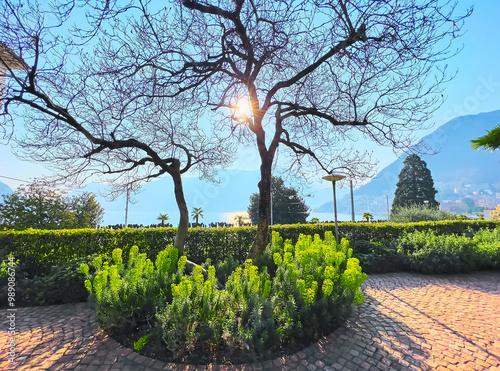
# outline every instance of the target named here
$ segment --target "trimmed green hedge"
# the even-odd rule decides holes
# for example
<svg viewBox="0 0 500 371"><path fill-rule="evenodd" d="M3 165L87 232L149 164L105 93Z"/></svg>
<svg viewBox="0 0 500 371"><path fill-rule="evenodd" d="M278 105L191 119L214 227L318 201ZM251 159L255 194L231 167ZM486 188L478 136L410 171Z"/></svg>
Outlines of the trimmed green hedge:
<svg viewBox="0 0 500 371"><path fill-rule="evenodd" d="M353 257L358 258L365 273L377 273L410 271L426 273L443 273L464 272L477 269L500 269L500 230L498 223L481 221L447 221L443 222L424 222L408 224L380 223L366 223L362 224L344 223L339 225L340 235L348 239L353 250ZM16 281L19 289L15 300L21 305L54 304L82 300L87 296L85 290L76 283L81 279L74 268L78 262L91 262L94 257L100 254L110 256L114 249L121 248L127 255L131 246L137 245L153 260L166 246L173 243L176 230L172 228L153 229L95 230L56 230L0 231L0 262L6 260L8 254L12 254L17 262ZM244 261L255 236L255 227L209 229L199 228L190 229L185 251L190 259L207 267L206 261L209 257L212 264L217 267L218 279L223 281ZM299 234L320 235L323 239L326 232L335 230L333 224L274 226L270 229L296 244ZM0 307L7 304L7 278L4 267L0 265L0 287ZM269 254L265 254L254 264L267 267L270 274L276 272L277 267Z"/></svg>
<svg viewBox="0 0 500 371"><path fill-rule="evenodd" d="M0 249L6 255L10 253L18 259L29 260L39 266L48 266L61 262L98 253L109 254L116 248L120 248L127 254L130 247L137 245L152 258L174 241L176 228L136 229L129 228L120 230L101 229L36 230L16 231L8 230L0 231ZM500 224L492 221L438 221L401 224L395 223L339 223L339 237L346 238L354 245L359 241L384 242L398 239L404 232L431 231L438 235L449 234L462 234L468 232L476 232L481 229L495 229ZM189 230L185 248L185 252L189 259L197 263L204 263L208 257L214 262L222 261L230 255L241 261L245 259L255 235L256 227L239 227L235 228L193 228ZM279 232L283 239L289 239L296 243L300 234L310 235L319 234L322 239L326 231L334 231L334 224L328 223L281 225L272 226L270 230Z"/></svg>

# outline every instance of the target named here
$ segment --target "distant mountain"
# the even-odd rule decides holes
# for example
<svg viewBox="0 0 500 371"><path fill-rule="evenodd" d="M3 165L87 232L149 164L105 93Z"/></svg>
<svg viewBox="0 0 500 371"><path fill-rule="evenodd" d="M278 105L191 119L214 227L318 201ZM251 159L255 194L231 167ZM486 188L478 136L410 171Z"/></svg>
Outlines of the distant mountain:
<svg viewBox="0 0 500 371"><path fill-rule="evenodd" d="M425 145L438 152L434 155L421 155L432 175L438 193L435 198L441 202L449 200L455 200L482 192L487 194L494 198L496 193L500 193L500 151L493 152L481 150L477 151L471 149L470 140L483 135L489 130L500 124L500 110L491 112L459 117L446 123L422 139ZM387 203L391 208L399 174L403 166L404 155L379 172L375 178L365 185L354 191L355 210L358 214L367 211L387 213ZM350 197L347 196L338 201L338 212L350 212ZM330 212L333 206L331 201L324 204L314 211L321 212Z"/></svg>
<svg viewBox="0 0 500 371"><path fill-rule="evenodd" d="M0 195L5 195L13 193L12 189L6 184L2 182L0 182Z"/></svg>

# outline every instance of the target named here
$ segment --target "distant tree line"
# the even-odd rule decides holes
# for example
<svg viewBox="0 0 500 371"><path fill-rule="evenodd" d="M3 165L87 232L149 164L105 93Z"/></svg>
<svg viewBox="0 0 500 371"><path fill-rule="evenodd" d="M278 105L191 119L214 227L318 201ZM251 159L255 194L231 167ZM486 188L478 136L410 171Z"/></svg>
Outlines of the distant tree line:
<svg viewBox="0 0 500 371"><path fill-rule="evenodd" d="M188 223L189 228L201 227L204 228L215 228L232 227L235 225L225 222L212 222L207 224L203 223ZM127 228L132 228L136 229L143 228L150 228L173 227L172 223L166 223L162 224L151 224L147 225L141 224L127 224ZM105 226L105 228L117 230L125 228L125 224L113 224Z"/></svg>

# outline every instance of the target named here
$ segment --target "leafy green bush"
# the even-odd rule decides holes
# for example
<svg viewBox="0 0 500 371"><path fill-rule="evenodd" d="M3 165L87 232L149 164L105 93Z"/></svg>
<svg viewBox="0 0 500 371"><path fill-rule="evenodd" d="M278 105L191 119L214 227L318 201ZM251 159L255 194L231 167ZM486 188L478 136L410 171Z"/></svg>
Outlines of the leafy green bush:
<svg viewBox="0 0 500 371"><path fill-rule="evenodd" d="M219 286L215 267L208 265L206 269L196 265L189 275L185 270L186 256L177 257L177 250L169 247L159 253L154 263L138 252L137 246L131 247L127 265L122 258L122 251L118 249L113 252L113 263L106 264L96 258L93 264L97 271L95 278L88 276L85 285L96 301L98 312L98 319L104 327L123 335L134 331L134 347L154 349L156 354L166 347L169 351L167 358L178 361L188 361L202 353L207 354L205 361L218 361L210 355L210 350L223 349L225 356L237 357L238 361L249 361L270 357L277 351L292 344L313 340L340 323L349 312L353 303L361 303L364 297L359 288L366 278L345 239L338 246L331 232L327 232L323 241L320 237L300 236L295 246L289 241L285 241L275 232L267 252L272 254L275 272L272 276L265 267L259 268L249 259L240 267L234 259L225 266L235 268L227 278L224 289ZM84 274L88 274L89 266L84 264L79 269Z"/></svg>
<svg viewBox="0 0 500 371"><path fill-rule="evenodd" d="M77 258L67 262L58 264L52 267L49 273L41 278L39 287L30 287L37 292L37 296L36 305L48 305L72 303L86 301L89 294L82 283L83 275L78 272L78 267L83 264L89 261L89 258Z"/></svg>
<svg viewBox="0 0 500 371"><path fill-rule="evenodd" d="M16 287L16 306L50 305L57 304L62 304L87 301L88 293L82 282L83 276L77 272L78 267L83 263L87 262L92 258L86 257L82 258L73 259L67 262L62 262L52 266L46 271L42 273L33 275L29 270L29 266L22 260L18 259L15 269ZM7 306L7 277L3 276L0 279L0 306Z"/></svg>
<svg viewBox="0 0 500 371"><path fill-rule="evenodd" d="M441 211L438 207L434 207L423 205L412 205L405 207L397 207L392 210L390 217L390 222L403 223L409 223L425 221L431 221L452 220L457 218L452 214Z"/></svg>
<svg viewBox="0 0 500 371"><path fill-rule="evenodd" d="M221 261L213 262L216 270L216 275L217 281L221 283L225 283L230 275L234 272L233 271L241 265L240 261L233 258L233 256L229 256L229 257ZM203 266L204 270L208 270L211 264L211 260L207 259Z"/></svg>
<svg viewBox="0 0 500 371"><path fill-rule="evenodd" d="M298 341L306 341L316 338L325 330L338 324L349 311L353 301L360 305L364 298L363 294L359 291L361 284L367 277L361 270L358 259L352 258L352 251L347 240L342 240L341 244L337 245L332 232L326 232L324 242L318 235L314 237L302 235L294 247L289 240L284 243L278 233L274 232L270 249L276 251L273 255L274 262L277 268L273 281L273 294L270 299L276 318L278 332L283 343L292 343Z"/></svg>
<svg viewBox="0 0 500 371"><path fill-rule="evenodd" d="M112 262L105 261L99 256L94 258L92 264L96 271L96 275L92 278L89 273L90 269L88 264L81 264L79 271L87 277L84 283L85 287L92 296L98 308L97 317L103 327L119 333L126 333L134 330L139 326L150 321L154 318L155 308L172 297L171 288L172 283L180 281L186 261L185 255L178 261L178 250L170 247L162 251L158 254L154 263L146 257L146 253L139 253L138 246L133 246L130 250L127 265L123 261L121 249L115 249L112 253ZM176 274L172 273L175 265L178 264L178 270Z"/></svg>
<svg viewBox="0 0 500 371"><path fill-rule="evenodd" d="M351 245L354 251L353 256L359 259L363 271L369 274L378 273L398 272L402 270L402 263L404 256L398 253L394 241L387 241L384 243L361 240L353 242Z"/></svg>
<svg viewBox="0 0 500 371"><path fill-rule="evenodd" d="M475 250L475 245L473 240L465 236L449 235L437 235L430 230L425 232L415 232L406 234L398 240L397 251L401 254L405 256L404 264L408 270L418 272L429 274L440 273L450 273L467 272L476 269L478 256Z"/></svg>
<svg viewBox="0 0 500 371"><path fill-rule="evenodd" d="M500 269L500 228L493 229L495 230L484 229L480 231L474 235L473 240L476 244L477 264L477 268L486 269Z"/></svg>

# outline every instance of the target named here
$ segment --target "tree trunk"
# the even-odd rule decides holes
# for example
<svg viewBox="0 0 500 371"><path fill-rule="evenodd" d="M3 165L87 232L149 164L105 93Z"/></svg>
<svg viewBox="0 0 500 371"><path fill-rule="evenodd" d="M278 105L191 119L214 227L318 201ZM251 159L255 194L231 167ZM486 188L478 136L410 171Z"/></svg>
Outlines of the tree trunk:
<svg viewBox="0 0 500 371"><path fill-rule="evenodd" d="M268 232L270 211L271 181L272 162L267 159L263 159L260 170L261 170L261 179L259 183L259 216L256 236L252 248L250 255L253 260L262 254L266 248L269 241L269 236Z"/></svg>
<svg viewBox="0 0 500 371"><path fill-rule="evenodd" d="M187 235L189 222L189 214L186 202L184 196L181 176L180 169L180 162L173 165L171 174L174 182L174 192L177 204L179 209L180 215L180 219L176 235L174 244L174 248L178 249L179 255L180 256L184 254L184 246Z"/></svg>

